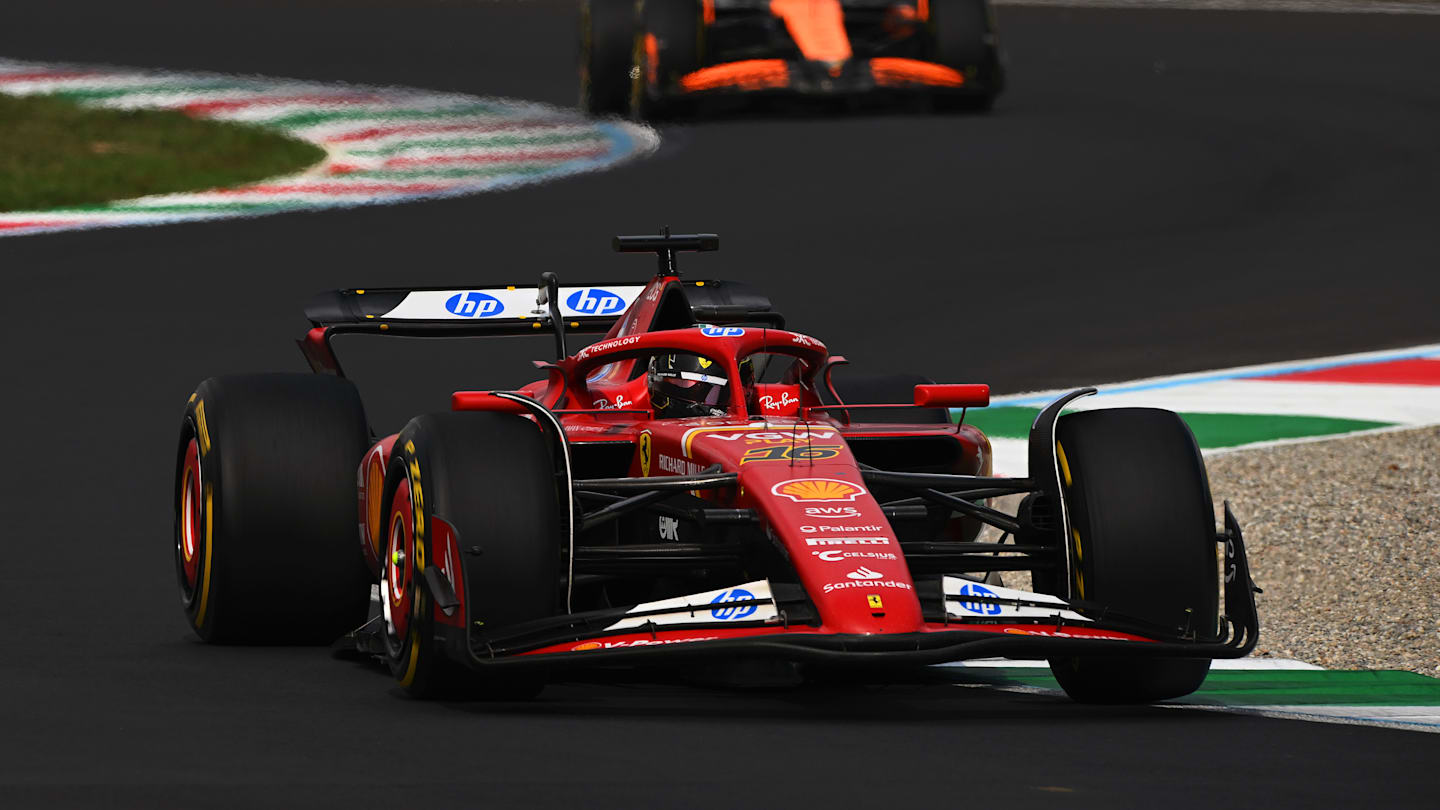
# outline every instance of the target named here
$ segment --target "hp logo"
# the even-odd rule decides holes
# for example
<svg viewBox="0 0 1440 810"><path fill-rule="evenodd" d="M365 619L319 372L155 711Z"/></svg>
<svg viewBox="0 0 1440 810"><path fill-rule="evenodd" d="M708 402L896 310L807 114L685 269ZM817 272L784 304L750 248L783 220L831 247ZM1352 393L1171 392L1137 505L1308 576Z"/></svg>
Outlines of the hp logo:
<svg viewBox="0 0 1440 810"><path fill-rule="evenodd" d="M625 300L620 296L599 288L584 288L569 295L566 299L566 305L576 312L584 315L601 316L621 312L625 307Z"/></svg>
<svg viewBox="0 0 1440 810"><path fill-rule="evenodd" d="M744 619L757 611L757 605L751 604L737 607L729 604L734 602L754 600L755 596L745 589L736 588L722 592L711 601L711 605L720 605L720 607L712 608L711 613L712 617L718 620L724 621Z"/></svg>
<svg viewBox="0 0 1440 810"><path fill-rule="evenodd" d="M485 318L500 314L504 309L503 304L497 299L484 293L472 291L464 293L458 293L450 297L445 304L446 310L457 316L467 318Z"/></svg>
<svg viewBox="0 0 1440 810"><path fill-rule="evenodd" d="M744 335L744 329L740 327L726 327L706 326L701 328L702 335L709 337L737 337Z"/></svg>
<svg viewBox="0 0 1440 810"><path fill-rule="evenodd" d="M963 600L959 602L960 609L979 615L999 615L1002 609L1000 604L989 602L972 602ZM974 596L995 597L994 592L983 586L976 584L968 584L961 586L959 596Z"/></svg>

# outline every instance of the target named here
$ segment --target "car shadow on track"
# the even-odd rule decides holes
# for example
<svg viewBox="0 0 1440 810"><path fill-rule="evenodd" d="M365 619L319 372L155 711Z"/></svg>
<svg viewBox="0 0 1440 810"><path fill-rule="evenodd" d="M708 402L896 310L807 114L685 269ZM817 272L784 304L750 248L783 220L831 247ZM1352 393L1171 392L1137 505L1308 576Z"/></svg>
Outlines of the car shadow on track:
<svg viewBox="0 0 1440 810"><path fill-rule="evenodd" d="M926 671L897 682L881 684L832 679L783 687L730 687L693 683L693 679L644 673L616 676L608 679L549 684L539 697L529 701L459 701L442 703L446 708L474 716L515 716L673 720L841 724L951 724L962 721L1050 724L1068 720L1123 722L1146 720L1208 724L1225 721L1226 715L1210 712L1177 712L1163 706L1106 706L1077 704L1057 691L1000 685L991 677Z"/></svg>

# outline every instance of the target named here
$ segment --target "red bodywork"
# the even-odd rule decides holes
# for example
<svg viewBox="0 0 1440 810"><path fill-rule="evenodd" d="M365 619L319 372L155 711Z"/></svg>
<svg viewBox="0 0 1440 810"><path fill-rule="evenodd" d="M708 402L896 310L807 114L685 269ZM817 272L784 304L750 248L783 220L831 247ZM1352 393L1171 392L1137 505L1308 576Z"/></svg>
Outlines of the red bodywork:
<svg viewBox="0 0 1440 810"><path fill-rule="evenodd" d="M930 436L957 443L953 474L989 475L990 443L979 429L964 424L864 424L858 408L850 421L844 411L827 411L819 394L834 359L820 341L802 334L767 328L718 327L649 331L668 286L681 283L676 276L656 276L604 338L547 367L548 376L519 390L558 414L570 444L630 442L633 448L628 477L694 475L715 467L739 474L736 487L694 493L723 508L753 509L788 558L819 615L819 625L785 626L779 617L742 627L711 624L680 629L598 633L524 651L522 656L634 652L643 648L776 636L898 636L957 631L1130 642L1148 640L1128 633L1049 623L1013 624L927 621L896 533L866 484L848 442L858 437ZM661 350L683 351L711 359L729 379L740 379L738 360L759 353L785 355L799 361L787 382L758 386L749 402L738 386L729 386L728 416L657 420L649 407L646 377L634 365ZM366 454L358 472L361 547L367 563L380 576L384 478L395 440L393 435L381 439ZM915 405L982 405L989 399L986 386L917 386ZM454 410L488 410L526 414L525 408L485 391L460 391L452 396ZM452 536L442 524L436 530L436 562L462 600ZM464 604L447 613L435 608L436 623L462 629ZM324 349L323 329L306 341L319 352Z"/></svg>

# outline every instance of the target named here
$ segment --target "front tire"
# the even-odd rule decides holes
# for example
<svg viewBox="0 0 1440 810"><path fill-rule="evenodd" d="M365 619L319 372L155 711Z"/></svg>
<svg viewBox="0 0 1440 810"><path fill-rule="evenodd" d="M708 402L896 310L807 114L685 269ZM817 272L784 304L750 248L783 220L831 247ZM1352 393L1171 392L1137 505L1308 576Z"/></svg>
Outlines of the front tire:
<svg viewBox="0 0 1440 810"><path fill-rule="evenodd" d="M934 61L955 69L964 75L966 84L977 86L980 92L965 94L943 94L936 97L936 108L947 111L988 111L1005 86L1005 72L996 39L993 12L988 0L931 0L930 25Z"/></svg>
<svg viewBox="0 0 1440 810"><path fill-rule="evenodd" d="M630 110L631 74L636 25L634 0L586 0L581 7L581 40L579 53L580 105L585 112L594 116L626 116Z"/></svg>
<svg viewBox="0 0 1440 810"><path fill-rule="evenodd" d="M544 436L534 423L511 414L433 413L413 419L398 436L387 480L387 544L381 590L386 613L385 648L390 669L406 693L419 698L454 697L522 698L537 695L544 682L491 676L464 666L471 636L492 633L523 622L554 616L560 611L562 525L554 463ZM446 621L421 581L426 565L436 566L444 555L460 602L458 621ZM454 531L455 545L448 549L438 546L434 529L441 520Z"/></svg>
<svg viewBox="0 0 1440 810"><path fill-rule="evenodd" d="M1205 468L1197 443L1187 425L1174 412L1129 407L1061 415L1057 428L1057 446L1073 536L1068 539L1071 576L1069 590L1073 597L1105 606L1117 613L1203 642L1218 638L1218 582L1213 507ZM1191 694L1205 681L1210 659L1098 657L1051 658L1054 677L1074 700L1091 703L1146 703Z"/></svg>
<svg viewBox="0 0 1440 810"><path fill-rule="evenodd" d="M326 643L365 622L371 582L356 540L355 472L368 443L368 427L358 392L348 380L311 375L258 374L215 377L202 382L187 404L177 453L175 559L182 604L189 624L200 638L211 643Z"/></svg>

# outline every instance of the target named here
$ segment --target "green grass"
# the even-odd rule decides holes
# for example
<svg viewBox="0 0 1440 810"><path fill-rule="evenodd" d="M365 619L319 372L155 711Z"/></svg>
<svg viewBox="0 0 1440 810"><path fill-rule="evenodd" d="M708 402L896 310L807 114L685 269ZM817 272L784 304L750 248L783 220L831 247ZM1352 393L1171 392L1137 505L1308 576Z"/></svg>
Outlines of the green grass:
<svg viewBox="0 0 1440 810"><path fill-rule="evenodd" d="M1262 705L1440 706L1440 680L1408 671L1394 670L1357 671L1328 670L1212 670L1201 688L1183 702L1233 706ZM1047 668L998 667L962 671L964 680L1003 685L1016 685L1058 690L1059 686Z"/></svg>
<svg viewBox="0 0 1440 810"><path fill-rule="evenodd" d="M1250 414L1185 413L1180 414L1190 427L1202 448L1230 447L1262 441L1338 434L1390 426L1384 422L1317 416ZM978 427L988 435L997 438L1025 438L1033 421L1039 412L1038 408L1011 406L967 410L965 421Z"/></svg>
<svg viewBox="0 0 1440 810"><path fill-rule="evenodd" d="M19 97L0 95L0 211L35 210L96 204L154 194L194 191L243 184L302 170L324 158L324 151L314 145L254 126L192 118L182 112L149 110L125 111L85 107L66 99L50 96Z"/></svg>

